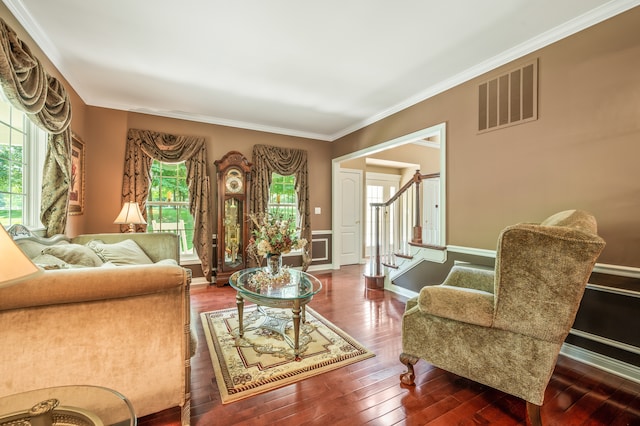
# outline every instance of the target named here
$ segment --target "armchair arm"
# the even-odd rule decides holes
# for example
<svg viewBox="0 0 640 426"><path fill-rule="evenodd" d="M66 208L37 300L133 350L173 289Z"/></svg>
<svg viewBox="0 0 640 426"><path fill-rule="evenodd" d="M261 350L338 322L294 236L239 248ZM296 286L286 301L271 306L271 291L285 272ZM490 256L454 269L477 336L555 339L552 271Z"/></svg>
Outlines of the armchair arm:
<svg viewBox="0 0 640 426"><path fill-rule="evenodd" d="M437 286L428 286L421 289L418 301L420 311L433 315L467 323L485 326L491 326L493 321L494 305L494 297L491 293L479 290L466 288L454 287L442 284Z"/></svg>
<svg viewBox="0 0 640 426"><path fill-rule="evenodd" d="M443 283L443 285L454 287L458 287L478 290L494 294L494 286L495 272L492 270L481 269L461 266L454 266L451 270Z"/></svg>

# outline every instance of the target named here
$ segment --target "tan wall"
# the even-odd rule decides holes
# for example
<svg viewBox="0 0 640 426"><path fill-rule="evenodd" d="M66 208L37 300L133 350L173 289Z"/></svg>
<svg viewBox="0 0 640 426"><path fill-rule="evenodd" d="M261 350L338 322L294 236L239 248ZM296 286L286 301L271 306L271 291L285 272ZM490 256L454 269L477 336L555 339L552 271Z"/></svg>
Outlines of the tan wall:
<svg viewBox="0 0 640 426"><path fill-rule="evenodd" d="M523 221L539 221L559 210L577 208L588 210L597 217L600 233L608 244L600 258L599 263L640 266L640 168L640 72L640 6L632 10L556 43L481 77L456 87L334 142L332 157L336 158L442 122L447 122L447 244L494 250L499 231L507 225ZM533 58L539 58L539 120L483 134L477 134L477 85L488 77L495 76Z"/></svg>
<svg viewBox="0 0 640 426"><path fill-rule="evenodd" d="M362 170L364 172L372 172L394 174L402 175L402 184L406 183L416 172L416 168L394 168L381 166L367 165L366 160L367 158L393 161L416 164L422 174L436 173L440 171L440 150L414 144L406 144L404 145L387 149L383 151L363 157L343 161L339 164L341 168L354 169Z"/></svg>
<svg viewBox="0 0 640 426"><path fill-rule="evenodd" d="M86 214L69 218L68 234L117 231L112 222L118 211L126 130L130 127L201 136L207 138L212 188L215 184L214 161L230 150L237 150L250 157L253 143L308 149L311 207L322 207L323 215L312 215L312 230L331 229L331 159L443 122L447 123L447 244L494 249L498 233L506 225L522 221L538 221L556 211L567 208L583 208L597 216L601 235L609 242L599 262L640 267L640 169L637 165L640 152L640 30L640 6L625 13L552 45L479 78L463 84L331 143L86 106L69 84L65 82L72 99L73 113L72 130L86 142ZM531 58L539 58L539 117L537 121L479 135L476 131L477 115L477 84ZM31 48L52 75L64 79L4 6L0 3L0 15Z"/></svg>
<svg viewBox="0 0 640 426"><path fill-rule="evenodd" d="M367 156L367 158L389 160L401 162L417 164L420 171L423 174L435 173L440 171L440 151L436 149L431 148L415 144L407 144L392 148L373 154ZM416 170L412 170L411 174L415 173Z"/></svg>
<svg viewBox="0 0 640 426"><path fill-rule="evenodd" d="M112 224L121 207L120 199L126 135L129 128L136 128L183 135L203 136L206 140L213 203L212 208L213 220L216 220L216 191L217 187L215 161L231 150L239 151L251 161L252 148L255 143L307 150L309 160L310 201L312 213L315 207L321 207L322 215L311 214L311 222L312 230L324 230L331 229L331 178L330 143L326 142L234 128L136 113L118 111L94 107L90 107L88 116L89 130L87 155L87 217L84 232L118 232L118 226Z"/></svg>

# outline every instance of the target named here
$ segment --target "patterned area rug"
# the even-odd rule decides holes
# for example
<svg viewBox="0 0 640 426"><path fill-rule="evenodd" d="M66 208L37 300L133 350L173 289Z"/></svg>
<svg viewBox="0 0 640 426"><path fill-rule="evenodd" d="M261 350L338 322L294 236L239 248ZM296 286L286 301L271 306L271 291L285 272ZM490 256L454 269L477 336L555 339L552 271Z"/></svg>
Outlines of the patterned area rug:
<svg viewBox="0 0 640 426"><path fill-rule="evenodd" d="M265 322L265 317L254 305L244 307L244 335L241 339L238 335L238 316L236 307L227 309L202 313L201 317L217 381L223 404L232 402L262 393L316 375L375 356L354 339L307 306L306 311L306 322L300 326L300 361L295 361L293 348L280 333L261 327ZM292 319L291 309L260 308L265 310L271 321L279 319ZM284 328L289 339L293 339L292 320Z"/></svg>

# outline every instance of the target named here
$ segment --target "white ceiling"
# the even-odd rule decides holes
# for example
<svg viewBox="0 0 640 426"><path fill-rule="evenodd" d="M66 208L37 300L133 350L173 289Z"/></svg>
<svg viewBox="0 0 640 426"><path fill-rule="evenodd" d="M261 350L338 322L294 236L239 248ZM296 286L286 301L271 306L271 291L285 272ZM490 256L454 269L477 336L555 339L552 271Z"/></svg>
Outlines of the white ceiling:
<svg viewBox="0 0 640 426"><path fill-rule="evenodd" d="M88 105L166 116L331 141L505 63L640 4L640 0L460 0L456 1L416 0L251 0L233 1L211 0L2 0Z"/></svg>

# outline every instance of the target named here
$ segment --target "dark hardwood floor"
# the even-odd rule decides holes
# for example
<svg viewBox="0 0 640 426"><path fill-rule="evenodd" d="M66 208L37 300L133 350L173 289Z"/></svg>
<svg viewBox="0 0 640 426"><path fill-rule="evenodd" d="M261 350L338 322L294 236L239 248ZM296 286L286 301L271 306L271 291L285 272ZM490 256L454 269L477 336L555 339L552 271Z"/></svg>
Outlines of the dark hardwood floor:
<svg viewBox="0 0 640 426"><path fill-rule="evenodd" d="M406 299L389 292L364 290L361 266L348 266L335 271L313 273L323 282L323 289L308 305L376 353L375 357L263 394L226 405L222 405L199 315L194 314L235 306L235 291L229 287L197 287L192 289L192 306L199 342L197 353L192 359L192 425L375 425L525 425L525 402L519 399L436 368L421 360L416 366L416 387L402 387L398 377L404 369L398 358L401 351L401 319ZM547 390L542 415L544 425L640 425L640 385L561 356ZM180 425L178 408L141 418L138 425Z"/></svg>

